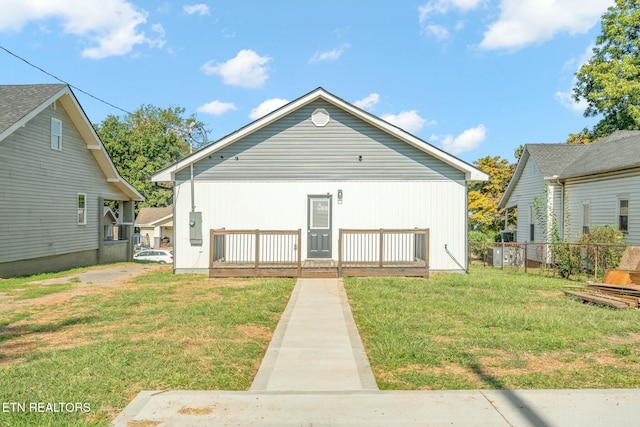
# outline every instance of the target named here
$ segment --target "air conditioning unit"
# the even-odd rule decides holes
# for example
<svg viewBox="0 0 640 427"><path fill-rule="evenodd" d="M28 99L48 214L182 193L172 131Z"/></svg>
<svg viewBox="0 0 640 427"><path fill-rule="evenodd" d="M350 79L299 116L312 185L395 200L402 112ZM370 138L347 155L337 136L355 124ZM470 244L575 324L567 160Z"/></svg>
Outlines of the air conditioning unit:
<svg viewBox="0 0 640 427"><path fill-rule="evenodd" d="M519 246L498 246L496 247L489 247L487 250L487 263L492 266L496 267L509 266L509 265L519 267L524 265L523 262L524 250Z"/></svg>

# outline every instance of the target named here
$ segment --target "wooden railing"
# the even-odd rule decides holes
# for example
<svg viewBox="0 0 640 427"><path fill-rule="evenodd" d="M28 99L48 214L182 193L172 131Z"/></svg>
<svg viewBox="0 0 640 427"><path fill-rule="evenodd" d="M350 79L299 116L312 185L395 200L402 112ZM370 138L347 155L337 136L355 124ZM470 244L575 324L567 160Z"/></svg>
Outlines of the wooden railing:
<svg viewBox="0 0 640 427"><path fill-rule="evenodd" d="M246 268L250 265L255 271L255 275L259 276L259 270L266 267L274 269L296 269L299 277L301 268L301 230L231 230L219 229L210 231L211 252L210 257L210 268L242 266Z"/></svg>
<svg viewBox="0 0 640 427"><path fill-rule="evenodd" d="M419 229L340 229L339 233L338 256L338 263L339 275L342 276L344 268L354 267L363 268L394 269L400 269L408 267L421 267L425 269L425 276L428 275L429 261L429 229Z"/></svg>
<svg viewBox="0 0 640 427"><path fill-rule="evenodd" d="M399 275L428 277L429 263L429 229L343 229L339 229L338 262L330 260L326 263L319 260L313 263L315 270L332 270L339 277L346 275L360 276ZM210 276L215 277L254 276L292 276L301 277L302 265L301 230L234 230L218 229L210 231Z"/></svg>

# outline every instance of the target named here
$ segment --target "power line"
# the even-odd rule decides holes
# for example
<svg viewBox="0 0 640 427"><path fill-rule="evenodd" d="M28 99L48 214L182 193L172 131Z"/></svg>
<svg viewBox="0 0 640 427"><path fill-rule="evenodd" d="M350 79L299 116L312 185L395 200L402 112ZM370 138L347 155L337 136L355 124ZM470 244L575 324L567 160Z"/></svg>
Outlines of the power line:
<svg viewBox="0 0 640 427"><path fill-rule="evenodd" d="M132 113L111 103L104 100L69 83L58 77L38 66L30 62L24 58L14 53L1 45L0 44L0 48L6 52L16 58L24 62L30 66L59 81L62 83L66 84L77 91L82 93L98 101L111 107L121 111L127 114L132 114Z"/></svg>

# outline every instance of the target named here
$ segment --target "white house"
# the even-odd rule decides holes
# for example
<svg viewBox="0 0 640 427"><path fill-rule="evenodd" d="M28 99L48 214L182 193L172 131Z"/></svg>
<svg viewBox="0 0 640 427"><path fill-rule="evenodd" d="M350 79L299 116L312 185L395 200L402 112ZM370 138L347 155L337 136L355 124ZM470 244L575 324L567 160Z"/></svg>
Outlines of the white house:
<svg viewBox="0 0 640 427"><path fill-rule="evenodd" d="M128 260L132 259L132 243L134 202L144 200L143 196L119 175L108 154L69 86L62 84L43 84L39 85L0 85L0 238L0 277L31 274L58 270L79 266ZM119 206L117 218L105 211L105 201L112 201ZM119 236L111 232L115 222L119 230Z"/></svg>
<svg viewBox="0 0 640 427"><path fill-rule="evenodd" d="M300 248L295 244L290 250L300 250L303 258L337 260L339 253L339 229L429 229L429 270L434 271L461 271L447 251L466 269L467 265L467 182L489 179L484 172L324 90L318 88L176 163L153 176L152 181L173 183L174 192L175 272L208 272L212 258L210 229L237 230L302 230Z"/></svg>
<svg viewBox="0 0 640 427"><path fill-rule="evenodd" d="M165 207L141 207L136 218L135 225L139 229L140 237L140 244L154 248L159 248L162 246L169 246L173 245L173 206Z"/></svg>
<svg viewBox="0 0 640 427"><path fill-rule="evenodd" d="M521 242L543 242L547 240L536 219L534 204L534 198L543 200L547 207L549 221L555 216L561 235L574 242L592 226L612 225L623 231L628 245L640 245L640 131L620 131L589 145L558 144L527 144L524 149L513 176L499 204L500 208L512 209L517 208L518 216L516 241Z"/></svg>

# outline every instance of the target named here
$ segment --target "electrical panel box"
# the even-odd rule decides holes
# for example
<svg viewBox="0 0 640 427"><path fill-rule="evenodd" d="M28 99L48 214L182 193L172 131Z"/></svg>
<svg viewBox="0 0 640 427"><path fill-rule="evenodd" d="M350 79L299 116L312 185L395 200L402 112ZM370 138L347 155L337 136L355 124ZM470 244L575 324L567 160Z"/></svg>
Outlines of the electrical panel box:
<svg viewBox="0 0 640 427"><path fill-rule="evenodd" d="M190 242L192 246L199 246L203 244L202 235L202 212L189 212L189 218Z"/></svg>

